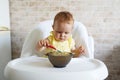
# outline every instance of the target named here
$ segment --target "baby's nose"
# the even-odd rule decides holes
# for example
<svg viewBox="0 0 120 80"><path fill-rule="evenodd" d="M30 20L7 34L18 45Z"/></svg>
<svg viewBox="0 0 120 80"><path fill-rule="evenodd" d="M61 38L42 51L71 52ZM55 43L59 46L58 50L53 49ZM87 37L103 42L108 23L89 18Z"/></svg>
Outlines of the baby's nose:
<svg viewBox="0 0 120 80"><path fill-rule="evenodd" d="M61 33L61 37L64 37L66 35L63 33Z"/></svg>

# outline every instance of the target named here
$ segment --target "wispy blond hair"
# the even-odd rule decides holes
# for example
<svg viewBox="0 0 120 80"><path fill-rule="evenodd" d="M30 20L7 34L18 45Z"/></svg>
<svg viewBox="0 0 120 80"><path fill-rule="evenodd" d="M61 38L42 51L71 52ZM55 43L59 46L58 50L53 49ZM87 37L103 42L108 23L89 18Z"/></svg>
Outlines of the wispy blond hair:
<svg viewBox="0 0 120 80"><path fill-rule="evenodd" d="M54 19L54 21L53 26L57 20L57 22L65 22L71 24L75 23L74 22L74 21L73 17L71 13L67 11L64 11L57 13Z"/></svg>

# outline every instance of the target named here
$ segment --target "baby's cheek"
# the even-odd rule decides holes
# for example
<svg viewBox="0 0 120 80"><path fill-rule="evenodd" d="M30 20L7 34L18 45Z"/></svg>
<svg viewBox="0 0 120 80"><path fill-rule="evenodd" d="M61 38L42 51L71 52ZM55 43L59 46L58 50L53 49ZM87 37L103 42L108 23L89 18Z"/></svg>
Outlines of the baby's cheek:
<svg viewBox="0 0 120 80"><path fill-rule="evenodd" d="M70 36L66 36L66 39L69 39Z"/></svg>
<svg viewBox="0 0 120 80"><path fill-rule="evenodd" d="M57 36L54 38L57 40L59 40L59 37Z"/></svg>

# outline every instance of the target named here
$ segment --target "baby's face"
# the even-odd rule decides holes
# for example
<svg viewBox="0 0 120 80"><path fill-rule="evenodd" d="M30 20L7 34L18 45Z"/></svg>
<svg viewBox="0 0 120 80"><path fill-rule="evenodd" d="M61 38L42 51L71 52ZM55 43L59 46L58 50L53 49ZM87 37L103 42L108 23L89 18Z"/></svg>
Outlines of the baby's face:
<svg viewBox="0 0 120 80"><path fill-rule="evenodd" d="M60 41L64 41L68 39L71 35L73 27L73 25L68 23L63 22L61 23L55 22L54 26L53 27L53 32L56 40Z"/></svg>

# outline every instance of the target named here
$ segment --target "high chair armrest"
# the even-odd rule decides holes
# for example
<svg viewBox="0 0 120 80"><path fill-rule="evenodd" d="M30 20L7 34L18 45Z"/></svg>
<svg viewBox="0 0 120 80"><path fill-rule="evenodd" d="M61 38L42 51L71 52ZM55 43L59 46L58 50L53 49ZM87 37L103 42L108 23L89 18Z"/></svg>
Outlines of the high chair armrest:
<svg viewBox="0 0 120 80"><path fill-rule="evenodd" d="M94 57L94 40L92 36L88 36L88 44L91 52L90 57L91 58L93 59Z"/></svg>

